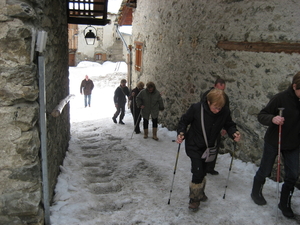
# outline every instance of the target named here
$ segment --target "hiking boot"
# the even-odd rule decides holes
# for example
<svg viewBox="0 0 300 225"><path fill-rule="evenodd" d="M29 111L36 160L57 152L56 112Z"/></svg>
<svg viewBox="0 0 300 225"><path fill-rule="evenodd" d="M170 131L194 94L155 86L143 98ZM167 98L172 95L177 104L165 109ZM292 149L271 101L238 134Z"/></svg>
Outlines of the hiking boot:
<svg viewBox="0 0 300 225"><path fill-rule="evenodd" d="M293 218L294 216L294 214L291 208L291 199L293 194L294 188L289 186L285 184L283 184L282 187L280 199L280 203L278 204L278 208L281 210L283 215L288 218Z"/></svg>
<svg viewBox="0 0 300 225"><path fill-rule="evenodd" d="M119 121L119 124L125 125L126 124L122 121Z"/></svg>
<svg viewBox="0 0 300 225"><path fill-rule="evenodd" d="M261 182L259 181L255 178L254 178L252 191L251 193L251 197L254 202L258 205L266 205L267 203L262 193L262 189L263 189L264 182Z"/></svg>
<svg viewBox="0 0 300 225"><path fill-rule="evenodd" d="M190 197L189 206L188 208L193 211L197 211L199 208L201 199L202 201L206 201L207 200L207 196L205 195L204 191L206 184L206 179L204 178L202 182L202 183L197 184L191 182L189 188L190 190L189 199Z"/></svg>
<svg viewBox="0 0 300 225"><path fill-rule="evenodd" d="M117 123L117 122L116 118L112 117L113 122L116 123Z"/></svg>
<svg viewBox="0 0 300 225"><path fill-rule="evenodd" d="M157 128L153 128L153 137L152 138L157 141L158 140L160 139L157 137Z"/></svg>
<svg viewBox="0 0 300 225"><path fill-rule="evenodd" d="M189 210L190 210L194 212L198 211L200 204L200 200L192 199L190 199L189 204L189 208L188 206Z"/></svg>
<svg viewBox="0 0 300 225"><path fill-rule="evenodd" d="M144 138L147 139L148 137L148 129L144 129Z"/></svg>
<svg viewBox="0 0 300 225"><path fill-rule="evenodd" d="M219 175L219 172L215 170L210 170L206 172L210 174L213 175Z"/></svg>

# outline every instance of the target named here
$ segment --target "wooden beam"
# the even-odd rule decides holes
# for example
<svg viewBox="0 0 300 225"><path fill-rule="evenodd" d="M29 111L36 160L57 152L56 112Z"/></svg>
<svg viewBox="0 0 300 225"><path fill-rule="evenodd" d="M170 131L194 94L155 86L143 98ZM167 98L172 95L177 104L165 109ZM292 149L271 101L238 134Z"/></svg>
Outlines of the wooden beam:
<svg viewBox="0 0 300 225"><path fill-rule="evenodd" d="M72 94L68 96L67 97L60 101L59 105L56 106L54 110L53 110L51 114L53 117L57 117L60 116L61 113L65 106L71 99L75 97L75 96L76 95Z"/></svg>
<svg viewBox="0 0 300 225"><path fill-rule="evenodd" d="M300 53L300 43L284 43L286 42L281 43L277 43L257 42L245 42L225 41L220 41L217 43L217 47L225 50L226 51L240 51L261 52L265 52L278 53L282 52L290 54L293 53Z"/></svg>
<svg viewBox="0 0 300 225"><path fill-rule="evenodd" d="M92 18L83 18L69 17L68 19L68 23L70 24L74 24L91 25L95 25L104 26L110 23L111 21L107 19L107 20Z"/></svg>
<svg viewBox="0 0 300 225"><path fill-rule="evenodd" d="M133 11L131 7L123 6L121 12L119 16L118 22L119 26L128 25L132 25L132 13Z"/></svg>

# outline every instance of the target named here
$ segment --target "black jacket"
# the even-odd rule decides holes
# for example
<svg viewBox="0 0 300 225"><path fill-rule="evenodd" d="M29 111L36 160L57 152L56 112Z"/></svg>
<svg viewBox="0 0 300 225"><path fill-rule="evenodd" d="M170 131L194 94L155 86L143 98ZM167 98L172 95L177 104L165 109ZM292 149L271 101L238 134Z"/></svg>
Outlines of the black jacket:
<svg viewBox="0 0 300 225"><path fill-rule="evenodd" d="M265 134L264 140L275 148L278 148L279 132L279 126L272 123L272 118L279 115L279 108L284 108L282 116L285 118L284 124L282 125L281 136L281 150L291 150L299 147L300 143L300 103L299 99L296 95L291 85L287 90L277 94L272 98L264 109L262 109L258 115L258 121L262 124L268 126L268 128Z"/></svg>
<svg viewBox="0 0 300 225"><path fill-rule="evenodd" d="M123 87L120 85L121 86L117 87L114 93L114 103L120 105L125 105L126 101L126 96L129 97L129 90L127 86Z"/></svg>
<svg viewBox="0 0 300 225"><path fill-rule="evenodd" d="M209 147L211 147L215 145L216 140L222 129L225 129L230 137L232 138L234 133L237 131L236 124L232 120L230 111L228 107L223 107L221 111L216 114L212 113L209 108L207 101L203 101L192 105L188 110L181 118L179 122L177 131L178 133L183 132L185 136L185 143L187 155L191 157L197 158L201 157L202 153L205 151L206 147L205 141L203 135L201 121L201 103L204 107L204 121L205 129ZM190 124L188 131L186 130Z"/></svg>
<svg viewBox="0 0 300 225"><path fill-rule="evenodd" d="M137 87L135 88L131 91L131 93L129 99L130 100L132 101L130 107L132 111L134 106L135 110L141 110L139 109L141 108L137 107L136 98L139 93L141 90L137 89L139 88ZM133 95L132 97L132 93L135 93L134 97Z"/></svg>

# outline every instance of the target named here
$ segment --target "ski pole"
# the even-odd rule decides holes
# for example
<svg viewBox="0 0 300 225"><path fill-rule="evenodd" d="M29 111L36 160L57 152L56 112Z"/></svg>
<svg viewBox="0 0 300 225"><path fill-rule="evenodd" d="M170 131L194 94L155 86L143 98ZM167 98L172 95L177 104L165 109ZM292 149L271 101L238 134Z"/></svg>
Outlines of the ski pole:
<svg viewBox="0 0 300 225"><path fill-rule="evenodd" d="M234 155L236 150L236 142L234 142L234 148L230 164L228 175L226 182L225 191L224 192L223 199L225 199L226 192L228 185L229 178L232 167Z"/></svg>
<svg viewBox="0 0 300 225"><path fill-rule="evenodd" d="M132 133L131 138L132 140L133 134L138 124L138 122L141 116L141 111L137 119L136 123L134 127L134 129Z"/></svg>
<svg viewBox="0 0 300 225"><path fill-rule="evenodd" d="M173 187L175 175L176 173L177 165L180 149L181 144L180 142L178 146L178 150L177 152L175 164L174 169L172 182L170 192L168 203L169 205L170 203L170 201ZM183 135L183 133L180 133L180 135Z"/></svg>
<svg viewBox="0 0 300 225"><path fill-rule="evenodd" d="M281 152L281 134L282 126L280 123L279 127L278 142L278 147L277 164L277 207L279 203L279 189L280 173L280 168ZM279 116L281 116L282 118L284 108L278 108L279 110ZM276 221L278 220L278 206L277 208L277 212Z"/></svg>

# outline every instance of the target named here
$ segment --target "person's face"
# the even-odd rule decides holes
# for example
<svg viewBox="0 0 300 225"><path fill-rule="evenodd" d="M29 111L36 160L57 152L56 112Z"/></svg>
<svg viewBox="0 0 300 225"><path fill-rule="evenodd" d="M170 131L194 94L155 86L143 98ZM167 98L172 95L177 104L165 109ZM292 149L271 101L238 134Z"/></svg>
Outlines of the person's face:
<svg viewBox="0 0 300 225"><path fill-rule="evenodd" d="M213 104L211 104L208 100L208 104L211 112L214 112L212 113L216 114L221 111L222 108L221 107L217 107L215 103Z"/></svg>
<svg viewBox="0 0 300 225"><path fill-rule="evenodd" d="M297 86L296 84L293 84L293 88L297 97L300 98L300 89L297 89L296 85Z"/></svg>
<svg viewBox="0 0 300 225"><path fill-rule="evenodd" d="M86 75L85 78L87 80L90 78Z"/></svg>
<svg viewBox="0 0 300 225"><path fill-rule="evenodd" d="M215 88L219 89L224 91L226 87L226 85L224 84L217 83L215 86Z"/></svg>
<svg viewBox="0 0 300 225"><path fill-rule="evenodd" d="M125 87L126 86L126 82L122 82L121 85L123 87Z"/></svg>
<svg viewBox="0 0 300 225"><path fill-rule="evenodd" d="M151 93L153 92L154 88L152 86L151 88L147 88L148 92Z"/></svg>

